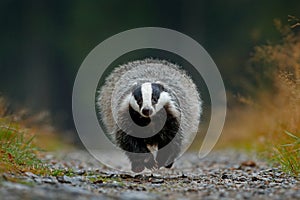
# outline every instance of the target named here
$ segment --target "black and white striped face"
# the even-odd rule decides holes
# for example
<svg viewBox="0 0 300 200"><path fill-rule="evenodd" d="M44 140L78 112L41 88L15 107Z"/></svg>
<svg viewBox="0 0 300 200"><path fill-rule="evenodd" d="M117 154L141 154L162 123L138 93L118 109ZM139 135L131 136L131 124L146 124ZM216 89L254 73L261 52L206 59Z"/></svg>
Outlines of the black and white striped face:
<svg viewBox="0 0 300 200"><path fill-rule="evenodd" d="M144 117L150 117L154 115L160 110L167 104L171 102L171 98L169 94L167 93L162 85L158 83L154 83L146 82L148 83L144 83L136 88L135 89L132 93L129 104L134 110L138 112Z"/></svg>

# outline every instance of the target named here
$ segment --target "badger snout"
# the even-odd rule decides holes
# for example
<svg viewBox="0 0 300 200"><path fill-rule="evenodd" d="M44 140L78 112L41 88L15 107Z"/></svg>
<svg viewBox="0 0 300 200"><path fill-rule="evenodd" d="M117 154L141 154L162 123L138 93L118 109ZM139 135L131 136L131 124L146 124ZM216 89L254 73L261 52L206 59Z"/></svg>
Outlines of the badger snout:
<svg viewBox="0 0 300 200"><path fill-rule="evenodd" d="M153 113L153 109L151 107L147 106L143 108L142 109L142 114L146 117L150 117Z"/></svg>

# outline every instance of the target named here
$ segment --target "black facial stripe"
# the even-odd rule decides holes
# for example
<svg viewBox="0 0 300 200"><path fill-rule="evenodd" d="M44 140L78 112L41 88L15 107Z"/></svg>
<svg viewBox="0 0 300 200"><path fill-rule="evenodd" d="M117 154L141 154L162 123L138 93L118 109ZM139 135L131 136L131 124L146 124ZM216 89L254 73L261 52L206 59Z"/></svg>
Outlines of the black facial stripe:
<svg viewBox="0 0 300 200"><path fill-rule="evenodd" d="M133 92L133 95L136 101L140 108L141 108L142 104L143 104L143 100L142 95L141 86L137 87Z"/></svg>
<svg viewBox="0 0 300 200"><path fill-rule="evenodd" d="M152 104L156 104L160 96L161 92L165 91L164 90L163 86L159 84L155 83L153 83L151 84L152 88Z"/></svg>

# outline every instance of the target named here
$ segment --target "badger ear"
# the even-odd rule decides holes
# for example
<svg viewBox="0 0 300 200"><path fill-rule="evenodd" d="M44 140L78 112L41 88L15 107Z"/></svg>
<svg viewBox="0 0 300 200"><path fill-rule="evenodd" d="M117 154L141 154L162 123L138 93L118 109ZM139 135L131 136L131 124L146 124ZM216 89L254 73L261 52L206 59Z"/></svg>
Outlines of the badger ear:
<svg viewBox="0 0 300 200"><path fill-rule="evenodd" d="M161 91L166 91L164 84L160 81L158 81L154 82L158 85Z"/></svg>
<svg viewBox="0 0 300 200"><path fill-rule="evenodd" d="M138 86L138 84L139 83L135 82L131 85L131 88L132 92L136 90Z"/></svg>

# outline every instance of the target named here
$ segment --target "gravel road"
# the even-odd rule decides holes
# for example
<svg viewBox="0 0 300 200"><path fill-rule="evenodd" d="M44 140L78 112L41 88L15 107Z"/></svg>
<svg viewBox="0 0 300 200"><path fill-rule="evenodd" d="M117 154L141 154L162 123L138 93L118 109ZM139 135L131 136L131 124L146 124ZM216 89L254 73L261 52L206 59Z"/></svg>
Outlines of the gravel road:
<svg viewBox="0 0 300 200"><path fill-rule="evenodd" d="M187 199L300 199L300 178L290 176L284 173L278 168L271 167L265 162L258 159L253 155L234 151L220 151L211 153L205 158L200 161L195 153L188 153L181 157L175 164L174 169L169 170L163 169L153 172L146 172L142 174L136 174L120 172L109 169L101 164L84 151L76 151L71 153L47 155L45 158L53 170L69 171L63 175L41 177L26 171L24 176L18 176L22 183L15 183L11 181L15 176L8 174L3 175L3 180L0 186L0 199L10 200L11 199L121 199L125 200L134 199L176 199L180 200Z"/></svg>

